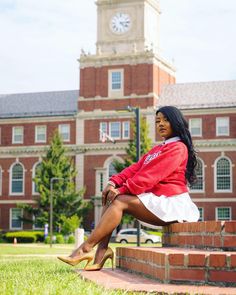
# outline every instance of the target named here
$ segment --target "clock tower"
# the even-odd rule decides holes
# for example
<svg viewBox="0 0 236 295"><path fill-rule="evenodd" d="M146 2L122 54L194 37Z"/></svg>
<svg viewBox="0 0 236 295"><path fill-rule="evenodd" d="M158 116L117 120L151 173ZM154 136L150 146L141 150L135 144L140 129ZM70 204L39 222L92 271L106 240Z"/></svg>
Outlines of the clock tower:
<svg viewBox="0 0 236 295"><path fill-rule="evenodd" d="M143 51L147 49L151 49L157 53L159 50L159 26L160 10L158 1L154 0L138 0L134 1L132 0L124 1L126 0L115 1L98 0L96 3L98 8L97 31L97 47L100 52L107 53L111 53L114 51L121 53L122 52Z"/></svg>
<svg viewBox="0 0 236 295"><path fill-rule="evenodd" d="M80 173L78 181L82 187L87 187L86 194L87 198L100 195L102 190L110 175L115 172L112 165L114 159L122 160L125 155L125 149L129 139L133 137L130 123L135 114L131 112L117 112L128 108L126 106L139 107L141 115L145 118L149 126L149 136L155 144L156 139L155 124L155 109L158 103L162 85L175 83L175 70L171 64L159 55L159 27L160 9L158 0L97 0L97 31L96 54L91 55L82 52L79 60L80 64L80 93L78 101L78 109L77 128L79 132L77 139L77 146L83 146L86 153L77 155L77 166ZM116 143L114 144L108 140L104 144L104 133L114 139ZM101 215L96 210L95 221Z"/></svg>

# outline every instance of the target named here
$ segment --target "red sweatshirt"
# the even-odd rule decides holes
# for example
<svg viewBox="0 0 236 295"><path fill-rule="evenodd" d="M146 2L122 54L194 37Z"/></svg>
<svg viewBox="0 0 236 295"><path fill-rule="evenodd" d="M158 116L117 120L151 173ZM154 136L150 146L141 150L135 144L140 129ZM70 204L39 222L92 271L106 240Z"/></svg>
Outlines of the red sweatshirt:
<svg viewBox="0 0 236 295"><path fill-rule="evenodd" d="M177 137L168 140L164 143L153 148L136 163L124 169L121 173L114 175L110 178L110 181L114 182L117 188L119 188L120 194L131 194L136 195L151 192L158 196L162 195L169 196L180 194L188 191L187 186L187 182L185 176L186 167L188 158L188 153L186 145Z"/></svg>

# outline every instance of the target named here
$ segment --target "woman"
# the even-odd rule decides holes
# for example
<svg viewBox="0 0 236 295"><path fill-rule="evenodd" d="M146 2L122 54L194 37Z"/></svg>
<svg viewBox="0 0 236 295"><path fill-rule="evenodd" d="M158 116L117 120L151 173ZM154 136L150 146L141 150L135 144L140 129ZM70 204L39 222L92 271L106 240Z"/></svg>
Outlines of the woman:
<svg viewBox="0 0 236 295"><path fill-rule="evenodd" d="M187 123L180 110L172 106L165 106L157 110L156 115L156 123L157 133L164 139L163 143L153 148L136 163L125 169L120 173L112 176L102 193L103 212L100 222L91 234L88 239L67 258L57 257L61 260L71 265L75 265L86 259L88 263L94 258L94 264L90 266L86 265L85 270L98 270L102 268L106 260L109 258L113 261L113 252L108 246L112 231L118 226L124 213L130 214L141 221L152 225L163 226L175 222L180 222L187 221L191 222L199 220L199 212L196 206L191 200L188 191L187 184L191 185L196 181L195 169L197 162L196 155ZM96 244L99 244L95 254L92 250Z"/></svg>

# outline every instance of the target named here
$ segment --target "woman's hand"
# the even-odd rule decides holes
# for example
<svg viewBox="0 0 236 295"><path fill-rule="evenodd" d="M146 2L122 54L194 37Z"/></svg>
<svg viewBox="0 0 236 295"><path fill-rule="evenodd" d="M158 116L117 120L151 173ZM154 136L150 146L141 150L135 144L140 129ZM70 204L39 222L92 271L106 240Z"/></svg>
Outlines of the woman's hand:
<svg viewBox="0 0 236 295"><path fill-rule="evenodd" d="M119 190L113 187L109 190L109 191L107 195L106 204L109 206L115 199L120 193Z"/></svg>
<svg viewBox="0 0 236 295"><path fill-rule="evenodd" d="M105 206L108 202L108 200L110 204L111 203L119 193L118 189L115 189L115 187L109 184L104 188L104 190L102 192L102 205Z"/></svg>

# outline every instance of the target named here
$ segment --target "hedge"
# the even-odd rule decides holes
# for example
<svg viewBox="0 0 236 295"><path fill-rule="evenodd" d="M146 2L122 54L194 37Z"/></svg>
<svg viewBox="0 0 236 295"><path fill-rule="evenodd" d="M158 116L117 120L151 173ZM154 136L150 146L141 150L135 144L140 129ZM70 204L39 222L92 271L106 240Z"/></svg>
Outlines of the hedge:
<svg viewBox="0 0 236 295"><path fill-rule="evenodd" d="M18 243L33 243L38 241L42 241L44 236L44 234L43 232L31 231L19 231L17 232L9 232L4 235L4 238L7 242L12 243L14 242L14 238L16 238Z"/></svg>

